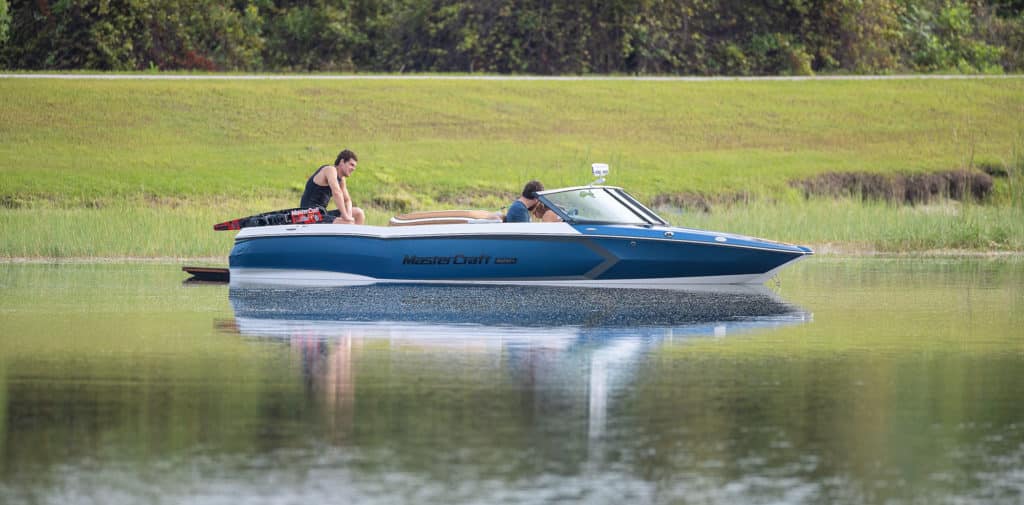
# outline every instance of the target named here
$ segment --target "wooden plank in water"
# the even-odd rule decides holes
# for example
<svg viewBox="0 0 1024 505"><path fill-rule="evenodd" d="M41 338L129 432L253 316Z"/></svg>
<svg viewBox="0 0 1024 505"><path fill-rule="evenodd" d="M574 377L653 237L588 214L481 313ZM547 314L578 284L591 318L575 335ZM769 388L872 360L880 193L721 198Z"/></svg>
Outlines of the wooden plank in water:
<svg viewBox="0 0 1024 505"><path fill-rule="evenodd" d="M191 281L214 282L229 282L229 268L211 267L183 266L181 270L192 275Z"/></svg>

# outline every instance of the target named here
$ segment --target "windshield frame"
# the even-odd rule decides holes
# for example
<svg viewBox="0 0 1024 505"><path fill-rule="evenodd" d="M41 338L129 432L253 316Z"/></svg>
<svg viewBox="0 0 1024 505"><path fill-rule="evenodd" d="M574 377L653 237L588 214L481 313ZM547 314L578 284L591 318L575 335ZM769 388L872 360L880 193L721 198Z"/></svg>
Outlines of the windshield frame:
<svg viewBox="0 0 1024 505"><path fill-rule="evenodd" d="M542 203L554 212L565 222L575 224L618 224L643 226L668 225L666 221L626 192L622 188L611 186L579 186L538 192L538 197ZM570 193L584 191L600 192L609 197L606 201L612 201L620 207L619 211L626 211L635 218L631 220L613 219L589 219L570 212L574 209L566 209L556 203L554 198L561 194Z"/></svg>

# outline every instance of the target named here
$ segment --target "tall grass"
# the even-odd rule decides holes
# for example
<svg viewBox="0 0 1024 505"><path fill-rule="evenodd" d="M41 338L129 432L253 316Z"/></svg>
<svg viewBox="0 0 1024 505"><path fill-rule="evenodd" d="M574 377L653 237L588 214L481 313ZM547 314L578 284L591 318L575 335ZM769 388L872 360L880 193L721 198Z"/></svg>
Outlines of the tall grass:
<svg viewBox="0 0 1024 505"><path fill-rule="evenodd" d="M926 251L931 250L1024 251L1024 211L1020 206L998 207L950 202L931 206L901 207L879 202L844 200L812 200L804 202L776 203L757 202L710 213L665 214L673 223L690 227L727 231L816 246L823 252L853 253Z"/></svg>
<svg viewBox="0 0 1024 505"><path fill-rule="evenodd" d="M190 257L223 255L230 247L233 234L214 234L211 228L212 213L201 209L170 213L167 209L151 208L130 208L126 206L118 208L90 209L17 209L0 212L0 227L6 231L0 255L8 257L36 257L59 258L94 257Z"/></svg>
<svg viewBox="0 0 1024 505"><path fill-rule="evenodd" d="M674 225L732 232L809 245L825 253L844 253L903 252L937 250L1024 251L1024 211L1021 206L991 206L951 203L918 207L894 207L886 204L844 200L799 201L770 203L762 201L720 209L708 214L660 211ZM213 232L213 223L247 215L242 202L234 202L230 205L203 204L172 209L164 207L126 204L96 209L9 209L0 211L0 229L4 229L4 238L0 243L0 258L76 258L101 257L186 258L190 257L225 258L231 247L234 232ZM368 224L384 225L395 212L371 207L368 211ZM265 209L288 207L288 201L260 201Z"/></svg>

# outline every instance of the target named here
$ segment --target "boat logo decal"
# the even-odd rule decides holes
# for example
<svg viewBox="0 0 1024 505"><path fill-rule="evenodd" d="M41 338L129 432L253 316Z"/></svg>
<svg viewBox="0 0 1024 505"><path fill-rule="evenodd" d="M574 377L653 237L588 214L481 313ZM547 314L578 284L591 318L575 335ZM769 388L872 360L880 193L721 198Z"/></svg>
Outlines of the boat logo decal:
<svg viewBox="0 0 1024 505"><path fill-rule="evenodd" d="M502 265L516 264L519 258L513 257L503 257L493 258L489 255L469 256L461 254L452 256L428 256L404 255L402 262L403 265L484 265L491 264Z"/></svg>

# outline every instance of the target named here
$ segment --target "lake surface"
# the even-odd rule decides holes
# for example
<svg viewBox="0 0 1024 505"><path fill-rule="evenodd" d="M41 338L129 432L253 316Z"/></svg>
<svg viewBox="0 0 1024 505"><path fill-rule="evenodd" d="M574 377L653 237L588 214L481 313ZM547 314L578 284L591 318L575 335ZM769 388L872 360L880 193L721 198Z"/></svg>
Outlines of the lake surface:
<svg viewBox="0 0 1024 505"><path fill-rule="evenodd" d="M227 285L182 283L185 275L172 265L0 264L0 504L257 503L493 503L1020 504L1024 493L1024 260L810 259L784 272L778 283L765 289L670 291L546 288L385 286L322 290L230 289Z"/></svg>

